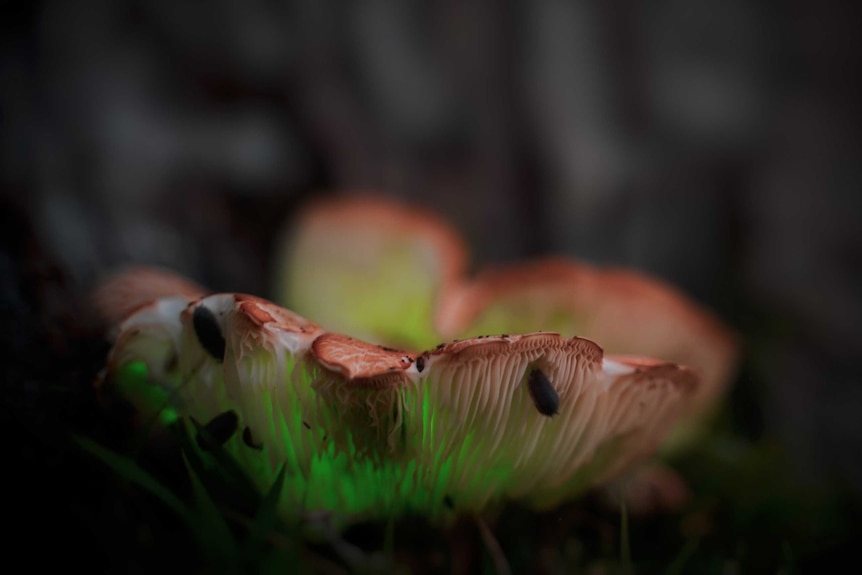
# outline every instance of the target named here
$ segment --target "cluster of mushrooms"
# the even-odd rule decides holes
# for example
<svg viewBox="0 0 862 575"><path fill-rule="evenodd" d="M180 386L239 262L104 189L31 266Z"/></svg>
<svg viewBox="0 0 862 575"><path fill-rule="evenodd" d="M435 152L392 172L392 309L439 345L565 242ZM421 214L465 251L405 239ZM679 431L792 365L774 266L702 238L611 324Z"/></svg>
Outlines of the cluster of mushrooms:
<svg viewBox="0 0 862 575"><path fill-rule="evenodd" d="M389 201L367 197L326 200L307 207L282 240L276 299L291 309L248 294L213 293L170 272L151 268L131 268L104 281L93 294L96 306L112 327L113 344L101 385L118 389L145 415L183 416L206 422L228 419L230 432L220 441L264 493L285 467L280 509L286 517L304 510L325 510L350 521L419 513L439 522L512 499L544 509L633 471L661 447L668 449L690 442L732 378L737 352L734 336L718 320L667 285L628 271L598 269L560 258L518 264L467 277L467 252L457 234L431 214Z"/></svg>

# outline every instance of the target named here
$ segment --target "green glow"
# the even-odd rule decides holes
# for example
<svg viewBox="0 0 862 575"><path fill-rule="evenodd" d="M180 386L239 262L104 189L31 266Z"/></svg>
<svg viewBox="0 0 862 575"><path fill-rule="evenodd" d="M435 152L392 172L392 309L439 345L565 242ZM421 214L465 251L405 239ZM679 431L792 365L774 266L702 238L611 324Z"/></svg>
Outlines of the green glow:
<svg viewBox="0 0 862 575"><path fill-rule="evenodd" d="M470 425L456 424L451 419L461 417L439 395L439 385L425 384L387 391L350 386L315 364L288 355L284 357L284 379L274 380L273 358L254 351L244 355L237 368L255 384L240 382L245 391L235 400L228 397L220 366L214 363L196 373L184 386L174 386L176 397L171 399L169 390L154 380L142 362L131 362L118 372L118 386L141 410L153 413L170 399L173 406L161 420L164 424L180 415L194 417L203 422L231 408L240 415L239 430L249 426L255 441L263 446L260 450L247 446L238 432L223 445L227 451L248 474L256 488L265 494L284 465L285 474L279 509L283 517L294 518L303 510L325 510L333 513L337 523L401 515L407 512L423 513L433 521L448 522L456 516L443 500L453 498L457 512L476 512L520 485L536 463L517 461L529 433L510 431L506 443L492 447L497 438L489 432L487 420L472 415ZM572 483L560 487L559 496L571 494ZM575 479L587 486L590 472ZM404 434L396 427L399 423L410 426ZM532 430L539 419L526 421ZM528 405L530 417L538 417Z"/></svg>
<svg viewBox="0 0 862 575"><path fill-rule="evenodd" d="M116 375L116 382L119 392L131 401L140 412L147 418L158 416L160 424L168 425L176 421L179 416L175 409L170 406L171 396L171 391L159 384L150 380L148 365L142 361L126 363L119 369Z"/></svg>
<svg viewBox="0 0 862 575"><path fill-rule="evenodd" d="M400 242L386 247L370 261L362 265L333 259L329 254L304 254L284 266L281 286L277 289L282 304L333 331L348 333L360 338L413 349L422 349L433 346L437 340L432 320L439 278L427 266L427 257L422 254L423 245L414 245L409 242Z"/></svg>

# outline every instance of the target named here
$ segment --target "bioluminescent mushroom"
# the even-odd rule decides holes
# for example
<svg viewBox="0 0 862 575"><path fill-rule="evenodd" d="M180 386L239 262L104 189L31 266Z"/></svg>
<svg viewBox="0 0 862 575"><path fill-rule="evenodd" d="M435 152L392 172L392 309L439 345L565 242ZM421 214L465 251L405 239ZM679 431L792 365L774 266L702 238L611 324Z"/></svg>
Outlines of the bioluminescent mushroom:
<svg viewBox="0 0 862 575"><path fill-rule="evenodd" d="M546 332L478 337L443 344L422 353L399 351L327 331L291 311L247 294L216 294L192 300L184 296L168 296L138 307L122 321L111 353L105 381L122 386L131 373L146 384L122 387L132 403L151 410L150 392L155 391L175 414L213 425L212 438L240 463L260 490L267 490L283 465L286 475L279 508L286 517L307 510L327 510L347 521L419 512L441 522L460 512L476 512L507 500L519 500L543 509L616 477L648 457L686 408L698 385L694 372L676 364L644 359L606 357L601 348L590 340Z"/></svg>
<svg viewBox="0 0 862 575"><path fill-rule="evenodd" d="M734 335L712 314L666 283L633 271L597 268L558 256L481 272L473 279L463 274L467 258L457 234L445 223L424 212L377 198L347 197L313 205L292 229L283 248L283 276L278 292L282 304L312 317L325 314L327 329L360 334L377 343L403 345L421 350L440 340L471 337L491 333L525 333L543 330L595 340L610 354L655 357L689 366L699 372L702 380L688 411L685 423L674 432L677 446L696 436L710 410L717 405L734 375L739 350ZM366 274L374 280L362 279L358 292L349 281ZM414 315L396 311L411 307L422 312Z"/></svg>

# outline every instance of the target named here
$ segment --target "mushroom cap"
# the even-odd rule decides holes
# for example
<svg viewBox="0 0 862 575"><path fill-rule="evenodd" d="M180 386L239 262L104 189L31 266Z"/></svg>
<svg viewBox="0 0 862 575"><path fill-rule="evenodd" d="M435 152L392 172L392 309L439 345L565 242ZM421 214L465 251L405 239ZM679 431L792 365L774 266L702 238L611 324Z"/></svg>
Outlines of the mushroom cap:
<svg viewBox="0 0 862 575"><path fill-rule="evenodd" d="M657 357L690 366L700 373L702 381L693 398L687 418L690 423L705 414L723 394L733 376L738 356L736 336L712 314L669 285L639 273L618 269L601 269L559 258L546 259L485 271L469 284L463 284L456 294L445 301L445 307L438 316L438 328L444 337L467 337L482 333L506 331L519 333L541 329L555 330L565 335L579 335L600 342L608 353Z"/></svg>
<svg viewBox="0 0 862 575"><path fill-rule="evenodd" d="M186 298L190 300L199 298L209 292L205 288L171 271L156 267L142 266L133 266L110 275L98 284L92 292L92 300L94 307L106 325L115 326L141 307L161 298L175 296Z"/></svg>
<svg viewBox="0 0 862 575"><path fill-rule="evenodd" d="M434 315L438 301L445 298L462 276L466 263L466 251L460 238L446 223L428 213L409 208L395 202L369 196L353 196L318 201L307 206L280 243L282 265L277 280L276 292L281 300L300 313L312 317L327 329L344 332L369 341L420 349L439 339L433 331Z"/></svg>
<svg viewBox="0 0 862 575"><path fill-rule="evenodd" d="M174 296L142 307L123 322L112 356L117 364L145 364L154 378L168 376L171 391L176 412L206 422L230 410L236 412L240 430L224 444L262 490L268 489L283 463L287 469L281 511L290 516L302 508L331 510L349 521L417 511L442 520L453 516L448 501L459 511L476 511L506 499L519 499L544 508L618 475L652 453L697 386L694 373L678 365L650 360L605 357L601 348L592 341L549 333L482 337L448 343L418 355L330 333L298 315L260 298L241 294L215 294L190 302ZM539 393L554 394L558 400L557 415L538 409L530 375L541 371ZM138 343L143 334L163 334L159 357ZM174 352L179 358L173 371L159 371L160 358Z"/></svg>

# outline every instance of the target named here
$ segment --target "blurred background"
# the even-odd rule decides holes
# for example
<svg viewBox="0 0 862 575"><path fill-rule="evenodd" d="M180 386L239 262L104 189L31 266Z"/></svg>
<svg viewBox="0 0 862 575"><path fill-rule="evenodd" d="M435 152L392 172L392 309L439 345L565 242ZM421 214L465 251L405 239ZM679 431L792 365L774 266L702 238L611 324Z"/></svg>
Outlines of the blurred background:
<svg viewBox="0 0 862 575"><path fill-rule="evenodd" d="M328 0L212 0L208 2L81 0L0 2L0 212L5 427L11 429L49 414L74 421L67 404L46 413L40 384L73 365L83 375L100 361L96 350L81 365L81 347L67 341L78 295L100 275L128 262L166 265L219 290L271 295L276 237L303 203L319 195L374 191L427 207L452 222L469 242L477 267L554 252L602 264L623 264L666 278L719 314L742 335L746 357L728 406L727 427L748 441L775 441L795 481L839 492L855 507L862 496L862 238L862 42L858 33L859 11L851 2L665 0L647 3L624 0L453 1L373 0L347 4ZM40 456L36 441L25 456L28 466Z"/></svg>

